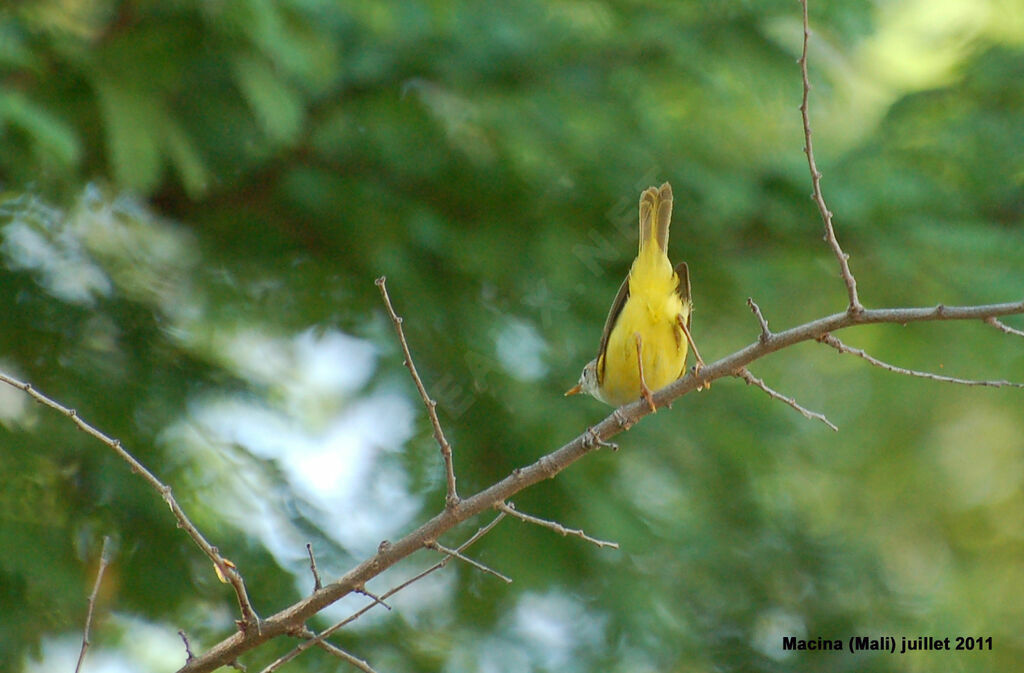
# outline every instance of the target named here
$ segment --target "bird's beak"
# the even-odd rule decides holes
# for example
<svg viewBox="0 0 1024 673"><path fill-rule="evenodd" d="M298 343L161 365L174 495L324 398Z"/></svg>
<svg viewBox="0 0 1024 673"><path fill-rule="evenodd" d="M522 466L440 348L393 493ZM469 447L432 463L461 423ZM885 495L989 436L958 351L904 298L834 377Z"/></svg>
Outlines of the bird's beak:
<svg viewBox="0 0 1024 673"><path fill-rule="evenodd" d="M578 394L582 391L582 384L577 384L577 385L565 392L563 396L568 396Z"/></svg>

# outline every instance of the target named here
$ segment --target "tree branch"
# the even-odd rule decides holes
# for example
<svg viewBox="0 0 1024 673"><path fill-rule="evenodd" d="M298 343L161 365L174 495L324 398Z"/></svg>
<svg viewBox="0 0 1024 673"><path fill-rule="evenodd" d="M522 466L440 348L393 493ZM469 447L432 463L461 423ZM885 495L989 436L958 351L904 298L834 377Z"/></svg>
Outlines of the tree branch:
<svg viewBox="0 0 1024 673"><path fill-rule="evenodd" d="M319 638L317 634L307 628L298 635L311 641L323 650L329 653L333 656L346 662L365 673L377 673L367 662L338 647ZM278 670L286 662L279 659L274 662L263 669L260 673L273 673Z"/></svg>
<svg viewBox="0 0 1024 673"><path fill-rule="evenodd" d="M110 559L110 551L109 553L110 540L109 536L104 536L102 546L98 567L94 584L92 591L88 599L88 606L84 628L82 645L75 670L75 673L79 673L88 650L91 644L90 637L90 630L96 602L103 576Z"/></svg>
<svg viewBox="0 0 1024 673"><path fill-rule="evenodd" d="M822 174L815 164L809 110L809 94L811 87L808 70L808 43L810 35L807 0L800 0L802 9L803 35L801 56L798 61L801 71L803 88L800 108L805 139L804 151L806 155L811 176L813 189L812 198L817 206L825 227L825 238L839 264L841 276L846 286L849 300L848 311L852 313L858 313L864 310L859 300L856 281L849 267L849 256L842 249L836 237L832 221L833 214L826 204L821 188Z"/></svg>
<svg viewBox="0 0 1024 673"><path fill-rule="evenodd" d="M384 605L383 600L391 597L416 582L446 565L452 557L446 556L433 565L389 590L376 601L365 606L353 614L324 630L309 641L305 642L279 658L260 673L270 673L308 649L321 642L339 629L354 621L378 604ZM462 552L488 533L505 517L505 513L499 513L491 522L477 530L470 538L458 547L457 551Z"/></svg>
<svg viewBox="0 0 1024 673"><path fill-rule="evenodd" d="M556 450L523 467L516 469L502 480L446 509L396 542L381 544L376 554L362 562L337 580L263 621L259 631L249 630L236 632L179 669L180 673L199 673L213 670L236 659L242 654L281 634L293 632L322 609L352 592L399 561L424 548L456 525L510 498L517 493L539 482L553 477L651 412L646 400L638 400L615 410L599 423ZM953 320L983 320L987 318L1024 313L1024 301L977 306L876 309L833 314L772 335L702 368L698 379L691 373L652 394L658 409L694 390L703 382L734 375L753 361L800 342L816 340L831 332L858 325L886 323L896 324Z"/></svg>
<svg viewBox="0 0 1024 673"><path fill-rule="evenodd" d="M307 543L306 547L310 561L310 568L314 581L314 591L318 590L322 588L322 582L316 562L311 543Z"/></svg>
<svg viewBox="0 0 1024 673"><path fill-rule="evenodd" d="M238 601L242 618L239 624L243 630L258 631L259 619L250 603L242 576L238 573L234 564L219 553L218 549L209 543L192 522L173 496L170 487L162 482L123 447L120 440L110 437L82 419L75 410L64 406L35 389L32 385L0 372L0 381L23 391L40 403L57 411L68 418L81 430L113 449L117 455L129 464L132 472L138 474L154 488L168 505L179 525L213 563L216 573L221 580L232 585Z"/></svg>
<svg viewBox="0 0 1024 673"><path fill-rule="evenodd" d="M997 381L991 380L974 380L951 377L922 371L908 369L887 363L867 354L864 350L850 347L831 334L825 334L818 340L834 348L841 353L854 355L863 359L875 366L894 373L941 382L972 386L999 387L1013 387L1024 388L1024 383L1019 383L1002 380Z"/></svg>
<svg viewBox="0 0 1024 673"><path fill-rule="evenodd" d="M639 400L615 410L599 423L560 448L521 468L486 489L449 507L395 543L382 542L376 553L335 581L261 622L258 628L242 628L201 655L189 659L179 671L185 673L211 671L235 661L240 655L279 635L298 632L308 619L328 605L365 586L366 582L401 560L427 546L456 525L508 499L515 494L543 480L551 478L652 412L645 400ZM701 369L698 378L691 373L652 394L659 409L706 383L725 376L733 376L753 361L800 342L823 339L829 333L856 325L957 320L980 320L1024 313L1023 301L976 306L875 309L833 314L765 337L763 331L754 343ZM169 504L177 520L235 588L241 605L249 606L239 574L203 537L185 515L166 486L121 447L120 443L81 420L76 413L35 390L31 385L0 372L0 380L25 392L38 401L60 412L89 434L111 447L153 486ZM242 614L255 623L255 613L248 607Z"/></svg>
<svg viewBox="0 0 1024 673"><path fill-rule="evenodd" d="M184 630L178 629L178 634L180 638L183 642L186 653L186 660L190 661L195 658L193 653L191 647L188 637Z"/></svg>
<svg viewBox="0 0 1024 673"><path fill-rule="evenodd" d="M744 367L737 372L736 376L742 379L749 385L753 385L759 388L772 398L782 402L790 406L799 412L805 417L811 420L819 420L834 431L838 432L838 427L833 424L827 417L820 413L811 411L803 407L793 399L782 394L769 387L763 380L753 375L749 370Z"/></svg>
<svg viewBox="0 0 1024 673"><path fill-rule="evenodd" d="M485 573L490 574L500 579L506 583L512 583L512 579L501 573L473 559L466 556L457 550L449 548L435 541L431 541L425 545L427 548L438 551L451 557L456 558Z"/></svg>
<svg viewBox="0 0 1024 673"><path fill-rule="evenodd" d="M994 317L989 317L983 320L984 322L1007 334L1022 337L1024 337L1024 331L1018 330L1003 323Z"/></svg>
<svg viewBox="0 0 1024 673"><path fill-rule="evenodd" d="M767 321L758 305L754 302L752 298L748 297L747 304L758 320L761 331L761 335L759 339L762 343L771 338L772 334Z"/></svg>
<svg viewBox="0 0 1024 673"><path fill-rule="evenodd" d="M615 549L619 549L619 544L615 542L606 541L594 538L588 535L581 529L570 529L556 522L547 520L524 513L516 509L513 503L502 503L495 504L495 508L503 512L519 519L527 523L550 529L563 536L576 536L599 547L609 547Z"/></svg>
<svg viewBox="0 0 1024 673"><path fill-rule="evenodd" d="M404 363L409 370L418 391L426 407L434 432L434 436L440 448L444 463L447 483L446 506L450 508L457 504L459 499L456 489L456 480L454 472L452 449L445 436L436 412L437 402L430 398L416 369L402 327L403 319L395 312L386 288L386 278L382 276L374 281L380 291L397 334L404 354Z"/></svg>

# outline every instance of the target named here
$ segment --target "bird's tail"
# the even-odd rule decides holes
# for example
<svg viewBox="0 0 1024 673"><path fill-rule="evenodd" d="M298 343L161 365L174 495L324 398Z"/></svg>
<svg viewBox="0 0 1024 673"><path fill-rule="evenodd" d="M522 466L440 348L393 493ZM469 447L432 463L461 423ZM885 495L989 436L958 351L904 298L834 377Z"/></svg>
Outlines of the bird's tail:
<svg viewBox="0 0 1024 673"><path fill-rule="evenodd" d="M649 245L654 242L662 252L667 252L673 198L671 186L666 182L658 188L650 187L641 194L639 211L640 211L639 223L640 227L639 247L640 253Z"/></svg>

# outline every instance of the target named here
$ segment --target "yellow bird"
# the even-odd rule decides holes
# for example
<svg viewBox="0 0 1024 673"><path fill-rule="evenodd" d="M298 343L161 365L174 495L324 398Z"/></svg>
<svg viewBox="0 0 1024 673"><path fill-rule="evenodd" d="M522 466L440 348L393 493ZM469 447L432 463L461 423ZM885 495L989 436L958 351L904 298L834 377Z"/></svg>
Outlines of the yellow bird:
<svg viewBox="0 0 1024 673"><path fill-rule="evenodd" d="M651 391L664 387L684 374L688 345L693 343L689 331L692 309L688 268L685 261L673 268L667 254L673 197L670 185L665 183L659 188L650 187L641 194L639 206L639 251L611 306L604 328L597 357L585 366L578 383L566 395L584 392L610 405L620 406L643 397L655 411ZM694 345L694 352L699 367L703 363Z"/></svg>

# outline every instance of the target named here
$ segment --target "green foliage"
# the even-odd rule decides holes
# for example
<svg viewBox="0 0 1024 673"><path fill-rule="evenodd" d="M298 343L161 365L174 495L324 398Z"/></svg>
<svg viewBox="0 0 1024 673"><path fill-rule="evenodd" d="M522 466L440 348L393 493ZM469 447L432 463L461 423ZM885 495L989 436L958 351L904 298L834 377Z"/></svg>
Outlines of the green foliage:
<svg viewBox="0 0 1024 673"><path fill-rule="evenodd" d="M696 304L694 334L709 361L754 341L758 328L744 301L753 296L776 330L843 309L845 296L812 203L800 122L800 9L796 2L427 2L46 0L8 3L0 12L0 369L31 382L116 438L168 484L202 530L243 571L257 610L266 616L293 602L311 587L304 544L311 541L327 580L437 512L444 498L442 464L372 280L385 274L416 359L454 448L460 492L474 493L569 440L608 411L593 401L561 398L596 348L605 313L635 250L636 201L642 187L670 180L677 196L670 255L690 263ZM390 600L393 611L363 618L336 640L381 671L814 671L1009 670L1020 659L1022 462L1020 391L959 388L889 374L814 343L754 363L757 376L838 424L838 435L732 379L685 398L618 438L620 452L603 451L514 499L520 509L622 544L615 552L510 519L475 545L469 554L515 579L511 586L455 562ZM811 3L811 113L825 194L868 307L1019 301L1024 283L1024 83L1020 2L902 2ZM185 661L178 628L199 653L234 630L235 602L153 492L104 446L13 389L0 393L0 671L72 669L103 535L114 537L118 552L104 582L88 663L170 671ZM1022 341L980 324L864 327L839 336L885 361L954 376L1024 380ZM898 655L781 652L782 635L839 638L860 635L992 635L993 652ZM380 594L434 561L423 551L369 587ZM338 664L318 650L297 659L294 670L334 670ZM282 641L243 659L257 670L292 645ZM454 547L489 519L481 516L441 541ZM365 604L349 599L317 628Z"/></svg>

